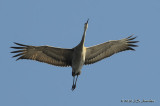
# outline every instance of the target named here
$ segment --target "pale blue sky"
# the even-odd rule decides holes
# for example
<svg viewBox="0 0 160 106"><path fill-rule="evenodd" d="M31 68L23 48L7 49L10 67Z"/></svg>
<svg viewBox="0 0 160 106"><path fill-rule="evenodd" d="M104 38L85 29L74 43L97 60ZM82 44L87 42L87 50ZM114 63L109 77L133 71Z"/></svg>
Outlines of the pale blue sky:
<svg viewBox="0 0 160 106"><path fill-rule="evenodd" d="M160 78L160 64L159 59L160 49L159 45L160 33L160 0L78 0L4 0L0 0L0 34L1 38L0 40L1 44L0 46L1 50L0 61L1 65L0 72L0 106L74 106L72 105L81 106L127 106L131 105L142 106L156 106L160 104L160 96L159 92L160 88L159 84ZM77 87L74 92L71 91L72 81L71 68L63 68L33 61L25 60L15 61L16 59L12 57L10 46L14 46L13 42L16 42L24 44L40 46L41 45L48 45L57 47L70 48L74 47L80 42L83 32L84 24L88 18L90 18L86 37L85 46L92 46L110 40L116 40L127 37L132 34L139 37L136 39L139 40L138 47L135 52L131 51L122 52L111 57L89 66L84 66L78 80ZM122 99L127 99L137 100L150 99L155 100L155 103L121 103Z"/></svg>

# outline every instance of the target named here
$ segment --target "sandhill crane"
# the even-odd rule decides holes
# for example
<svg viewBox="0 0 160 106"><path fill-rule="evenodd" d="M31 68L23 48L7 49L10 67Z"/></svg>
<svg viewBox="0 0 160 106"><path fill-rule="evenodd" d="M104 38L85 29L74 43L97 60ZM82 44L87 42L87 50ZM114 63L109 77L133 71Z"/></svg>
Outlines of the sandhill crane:
<svg viewBox="0 0 160 106"><path fill-rule="evenodd" d="M12 53L17 53L19 54L12 56L15 57L19 56L20 57L16 60L22 59L26 59L35 60L41 62L47 63L52 65L65 67L67 66L71 66L72 68L73 83L72 87L72 91L76 88L76 84L78 77L81 73L82 66L85 65L92 64L110 56L116 53L121 52L127 50L136 50L131 47L138 47L132 43L136 43L139 41L132 41L137 37L132 37L132 35L126 38L119 40L114 40L110 41L97 45L90 47L85 47L84 44L85 39L86 31L88 27L88 19L84 26L84 32L81 40L79 44L75 47L71 49L61 48L54 47L48 46L33 46L16 43L15 44L20 46L18 47L12 47L10 48L18 49L20 49L19 50L11 52Z"/></svg>

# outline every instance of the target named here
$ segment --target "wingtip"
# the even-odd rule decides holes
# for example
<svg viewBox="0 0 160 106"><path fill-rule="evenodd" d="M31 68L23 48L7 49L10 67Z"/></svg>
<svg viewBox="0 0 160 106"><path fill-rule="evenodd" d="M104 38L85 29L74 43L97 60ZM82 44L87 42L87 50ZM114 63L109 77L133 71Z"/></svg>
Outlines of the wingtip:
<svg viewBox="0 0 160 106"><path fill-rule="evenodd" d="M21 58L17 58L16 61L17 61Z"/></svg>
<svg viewBox="0 0 160 106"><path fill-rule="evenodd" d="M138 47L138 45L130 44L127 45L133 47Z"/></svg>
<svg viewBox="0 0 160 106"><path fill-rule="evenodd" d="M15 44L21 46L26 46L28 45L21 44L16 42L12 42Z"/></svg>
<svg viewBox="0 0 160 106"><path fill-rule="evenodd" d="M9 53L15 53L24 52L24 50L19 50L17 51L13 51Z"/></svg>
<svg viewBox="0 0 160 106"><path fill-rule="evenodd" d="M128 41L128 43L138 43L140 41Z"/></svg>
<svg viewBox="0 0 160 106"><path fill-rule="evenodd" d="M136 50L130 47L129 46L127 50L131 50L134 51Z"/></svg>
<svg viewBox="0 0 160 106"><path fill-rule="evenodd" d="M128 37L127 38L127 39L132 37L134 34L133 34Z"/></svg>
<svg viewBox="0 0 160 106"><path fill-rule="evenodd" d="M26 47L11 47L9 48L20 49L24 49Z"/></svg>

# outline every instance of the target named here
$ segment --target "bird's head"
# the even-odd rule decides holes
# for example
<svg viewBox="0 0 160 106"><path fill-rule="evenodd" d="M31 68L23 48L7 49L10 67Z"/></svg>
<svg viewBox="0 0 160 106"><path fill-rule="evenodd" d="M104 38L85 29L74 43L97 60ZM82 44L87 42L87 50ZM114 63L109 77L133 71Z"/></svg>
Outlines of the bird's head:
<svg viewBox="0 0 160 106"><path fill-rule="evenodd" d="M84 30L87 30L88 26L88 23L89 19L88 19L84 26Z"/></svg>

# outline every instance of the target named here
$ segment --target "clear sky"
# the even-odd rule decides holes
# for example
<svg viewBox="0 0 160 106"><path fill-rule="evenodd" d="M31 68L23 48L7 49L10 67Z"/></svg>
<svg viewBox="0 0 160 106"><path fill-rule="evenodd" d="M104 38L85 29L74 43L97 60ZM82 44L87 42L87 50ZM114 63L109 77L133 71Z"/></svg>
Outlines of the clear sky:
<svg viewBox="0 0 160 106"><path fill-rule="evenodd" d="M81 106L127 106L131 105L142 106L156 106L160 104L160 67L159 57L160 51L160 4L160 0L0 0L0 37L1 35L0 44L1 51L0 60L1 65L0 68L0 106L74 106L72 105ZM15 61L15 58L10 58L14 55L10 53L13 49L9 46L15 46L13 42L36 46L47 45L66 48L72 48L80 42L83 32L84 24L88 18L90 18L86 37L85 46L91 46L111 40L116 40L127 37L132 34L139 37L135 40L141 41L138 43L139 47L134 51L128 51L119 53L92 65L84 66L78 80L77 87L72 93L71 89L72 85L71 67L65 68L58 67L34 61L26 60ZM142 101L143 99L147 100L151 99L156 101L153 103L122 103L121 100L138 100L138 99Z"/></svg>

